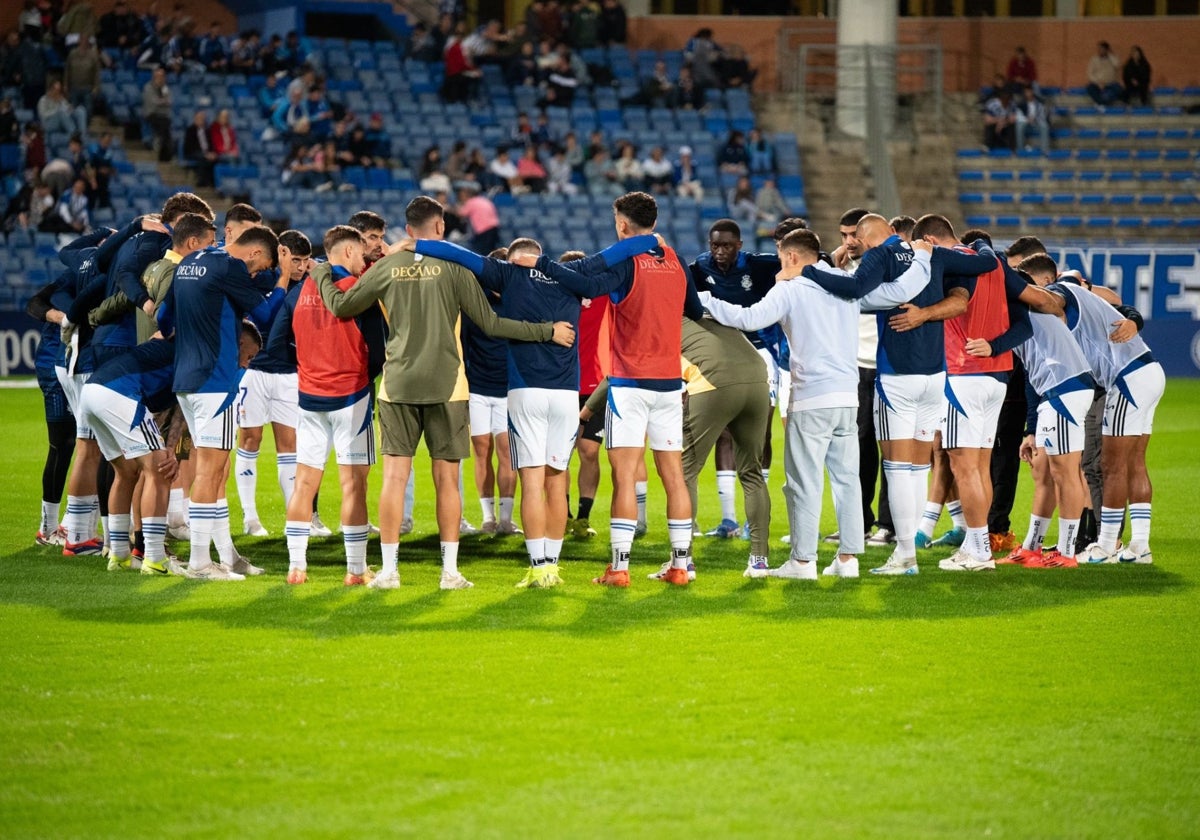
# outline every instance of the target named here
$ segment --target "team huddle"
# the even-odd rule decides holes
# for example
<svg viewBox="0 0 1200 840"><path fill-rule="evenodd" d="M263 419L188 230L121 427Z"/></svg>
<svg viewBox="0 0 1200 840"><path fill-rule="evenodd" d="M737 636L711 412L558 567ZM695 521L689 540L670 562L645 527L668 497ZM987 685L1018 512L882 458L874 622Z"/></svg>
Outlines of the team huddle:
<svg viewBox="0 0 1200 840"><path fill-rule="evenodd" d="M998 252L983 230L959 238L942 215L892 219L855 209L841 217L841 245L829 255L801 218L779 223L774 254L746 253L735 221L713 223L707 251L688 266L656 232L659 211L652 196L635 191L613 201L617 242L592 257L572 250L551 260L534 239L521 238L485 257L444 240L443 207L422 196L406 206L404 239L386 246L387 220L366 210L324 233L322 261L300 231L272 232L252 206L237 205L227 212L220 246L212 208L190 192L173 195L159 214L83 236L61 250L64 271L30 301L28 312L45 323L37 362L50 440L37 541L71 556L107 555L108 570L234 581L264 573L234 547L226 489L232 469L248 535L269 536L257 512L258 454L268 423L275 441L278 483L285 502L289 585L307 582L309 538L332 535L317 515L318 492L331 451L337 463L347 586L398 588L400 536L413 531L413 458L422 439L431 457L444 590L472 587L457 567L460 536L476 532L462 513L462 463L473 451L484 533L523 534L530 565L517 587L559 586L564 539L596 537L590 521L605 447L611 469L610 563L593 583L627 588L634 540L646 531L646 446L665 491L670 554L650 578L685 587L693 580L699 473L714 449L722 520L709 536L748 538L747 578L817 579L820 511L827 473L837 512L836 553L822 574L856 578L865 544L896 546L878 575L917 575L917 549L948 544L957 550L938 564L945 571L980 571L1008 561L1033 568L1150 561L1151 488L1144 456L1165 383L1163 372L1138 334L1142 318L1116 295L1058 267L1033 236ZM772 569L769 557L771 432L776 404L784 416L789 559ZM1019 457L1031 464L1035 487L1029 529L1018 544L1006 524ZM377 529L370 523L367 487L379 448L384 456ZM191 543L186 563L167 552L167 536ZM570 461L579 457L577 509L570 511ZM368 566L368 536L378 531L382 566ZM734 479L744 489L745 529L736 520ZM883 482L878 519L872 511L880 452ZM933 539L944 504L955 527ZM1057 508L1058 545L1042 547ZM522 486L518 529L513 503L518 478ZM1005 412L1015 395L1027 410Z"/></svg>

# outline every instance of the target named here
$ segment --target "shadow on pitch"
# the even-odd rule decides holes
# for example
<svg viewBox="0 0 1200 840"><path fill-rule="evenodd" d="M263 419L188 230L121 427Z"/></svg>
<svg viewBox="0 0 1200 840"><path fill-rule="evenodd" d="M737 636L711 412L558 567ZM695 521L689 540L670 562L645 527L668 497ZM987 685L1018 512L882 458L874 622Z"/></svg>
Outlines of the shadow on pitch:
<svg viewBox="0 0 1200 840"><path fill-rule="evenodd" d="M1009 567L987 574L944 573L928 562L916 578L802 581L742 579L740 561L733 553L713 554L695 584L683 590L646 579L652 564L635 566L630 590L600 589L589 582L603 567L596 557L563 563L564 587L542 592L513 589L527 567L520 537L492 541L484 558L465 549L460 568L480 585L468 592L443 592L437 589L439 562L437 537L429 536L401 544L401 589L383 592L342 586L341 541L329 540L311 553L309 585L291 588L282 579L287 557L277 544L248 542L240 549L277 572L242 583L207 583L104 572L100 558L66 559L31 547L0 559L0 604L48 608L71 620L148 626L183 621L205 621L230 629L271 630L332 638L462 631L540 631L579 637L603 636L685 620L740 614L747 619L794 623L824 619L934 620L999 617L1125 597L1181 594L1194 586L1181 575L1159 567L1101 567L1072 570L1033 570ZM642 558L658 556L654 543L634 551ZM588 555L603 555L603 548L589 545Z"/></svg>

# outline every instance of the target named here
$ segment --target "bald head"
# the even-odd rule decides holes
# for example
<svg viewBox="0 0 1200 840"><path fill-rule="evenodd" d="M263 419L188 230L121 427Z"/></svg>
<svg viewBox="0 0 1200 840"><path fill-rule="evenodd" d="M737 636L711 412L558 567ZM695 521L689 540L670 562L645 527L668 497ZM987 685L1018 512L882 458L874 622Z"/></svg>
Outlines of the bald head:
<svg viewBox="0 0 1200 840"><path fill-rule="evenodd" d="M879 246L894 232L886 218L877 214L868 214L859 221L857 227L857 238L868 248L873 248Z"/></svg>

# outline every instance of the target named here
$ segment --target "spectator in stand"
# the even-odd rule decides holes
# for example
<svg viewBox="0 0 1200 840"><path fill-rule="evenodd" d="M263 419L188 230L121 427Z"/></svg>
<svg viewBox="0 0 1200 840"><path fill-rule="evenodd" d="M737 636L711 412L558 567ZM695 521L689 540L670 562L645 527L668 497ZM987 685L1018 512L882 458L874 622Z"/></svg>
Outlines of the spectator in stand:
<svg viewBox="0 0 1200 840"><path fill-rule="evenodd" d="M705 105L705 96L704 89L696 83L692 70L689 66L685 65L681 69L675 93L674 107L685 110L701 110Z"/></svg>
<svg viewBox="0 0 1200 840"><path fill-rule="evenodd" d="M370 116L364 134L364 138L371 156L371 164L363 164L377 167L388 167L393 155L391 138L383 126L383 118L381 112L373 112Z"/></svg>
<svg viewBox="0 0 1200 840"><path fill-rule="evenodd" d="M23 105L27 109L34 110L47 87L47 57L39 41L26 35L21 40L14 52L12 58L15 79L21 88Z"/></svg>
<svg viewBox="0 0 1200 840"><path fill-rule="evenodd" d="M608 149L604 134L602 130L597 129L592 131L589 135L588 143L585 152L585 162L593 158L597 149L602 148Z"/></svg>
<svg viewBox="0 0 1200 840"><path fill-rule="evenodd" d="M737 221L742 230L755 230L760 219L760 215L752 185L748 176L742 176L737 179L735 186L727 192L727 203L730 217Z"/></svg>
<svg viewBox="0 0 1200 840"><path fill-rule="evenodd" d="M37 102L37 111L39 122L48 133L85 134L87 127L87 113L86 108L73 106L65 97L62 80L52 79L46 92Z"/></svg>
<svg viewBox="0 0 1200 840"><path fill-rule="evenodd" d="M627 17L626 12L620 0L602 0L600 15L599 39L603 45L608 46L615 44L625 44L627 39Z"/></svg>
<svg viewBox="0 0 1200 840"><path fill-rule="evenodd" d="M24 6L18 17L18 23L22 36L27 39L34 39L40 41L44 37L45 29L43 19L36 0L25 0Z"/></svg>
<svg viewBox="0 0 1200 840"><path fill-rule="evenodd" d="M761 251L764 241L773 238L778 222L793 215L791 211L777 187L774 176L766 178L755 194L755 202L758 212L758 221L755 228L756 240L756 249Z"/></svg>
<svg viewBox="0 0 1200 840"><path fill-rule="evenodd" d="M39 180L34 182L23 224L26 228L46 232L62 232L63 222L55 211L56 203L50 188L45 182Z"/></svg>
<svg viewBox="0 0 1200 840"><path fill-rule="evenodd" d="M447 42L453 34L456 22L451 14L441 14L436 26L426 32L422 38L414 38L414 48L413 59L430 64L442 61Z"/></svg>
<svg viewBox="0 0 1200 840"><path fill-rule="evenodd" d="M24 133L21 139L21 144L24 149L24 158L26 170L40 171L47 164L47 153L44 133L39 123L32 121L26 124Z"/></svg>
<svg viewBox="0 0 1200 840"><path fill-rule="evenodd" d="M599 145L583 169L588 190L592 196L614 198L623 195L626 191L618 174L614 163L610 158L607 148Z"/></svg>
<svg viewBox="0 0 1200 840"><path fill-rule="evenodd" d="M114 4L112 10L101 16L99 21L98 38L99 46L106 51L110 50L127 57L132 55L145 36L141 22L135 13L130 10L125 0L118 0Z"/></svg>
<svg viewBox="0 0 1200 840"><path fill-rule="evenodd" d="M764 175L773 173L775 169L774 154L772 146L764 139L760 130L755 128L750 130L746 147L748 158L748 165L750 174L757 175Z"/></svg>
<svg viewBox="0 0 1200 840"><path fill-rule="evenodd" d="M198 47L198 57L200 62L209 72L224 73L229 69L230 57L230 51L225 39L221 33L219 21L213 21L207 34L200 41Z"/></svg>
<svg viewBox="0 0 1200 840"><path fill-rule="evenodd" d="M682 146L679 150L679 158L675 168L675 182L676 192L679 197L691 198L698 202L703 199L704 189L692 158L694 152L690 146Z"/></svg>
<svg viewBox="0 0 1200 840"><path fill-rule="evenodd" d="M1029 149L1028 135L1031 132L1036 132L1038 137L1038 147L1044 154L1049 151L1049 120L1047 108L1036 95L1032 87L1027 85L1022 90L1020 99L1014 104L1015 120L1015 140L1017 149Z"/></svg>
<svg viewBox="0 0 1200 840"><path fill-rule="evenodd" d="M517 145L524 146L533 142L533 136L534 127L526 112L519 112L517 116L517 123L511 134L510 140Z"/></svg>
<svg viewBox="0 0 1200 840"><path fill-rule="evenodd" d="M321 192L332 190L335 186L333 178L326 165L325 148L322 144L313 144L309 145L296 145L285 164L282 178L285 184L303 189L311 189Z"/></svg>
<svg viewBox="0 0 1200 840"><path fill-rule="evenodd" d="M675 81L668 75L666 63L661 60L656 60L651 75L645 78L641 86L639 97L640 102L648 107L669 108L675 107L677 94Z"/></svg>
<svg viewBox="0 0 1200 840"><path fill-rule="evenodd" d="M309 90L305 104L305 109L309 124L309 135L312 140L323 142L332 135L332 127L333 111L326 98L324 88L320 85L315 85Z"/></svg>
<svg viewBox="0 0 1200 840"><path fill-rule="evenodd" d="M67 6L58 19L55 28L57 34L63 37L63 44L68 48L72 48L95 37L97 27L97 23L91 3L86 0L68 0Z"/></svg>
<svg viewBox="0 0 1200 840"><path fill-rule="evenodd" d="M157 149L159 162L169 162L174 158L173 141L171 131L172 107L172 99L170 90L166 82L166 70L160 66L153 71L150 79L143 88L141 117L150 127L154 133L153 148Z"/></svg>
<svg viewBox="0 0 1200 840"><path fill-rule="evenodd" d="M87 117L93 113L94 104L100 92L101 70L101 59L93 38L80 41L66 56L64 69L64 87L66 96L72 105L83 108Z"/></svg>
<svg viewBox="0 0 1200 840"><path fill-rule="evenodd" d="M20 87L20 76L17 66L18 56L21 40L19 33L11 29L5 36L4 40L0 45L0 87Z"/></svg>
<svg viewBox="0 0 1200 840"><path fill-rule="evenodd" d="M261 40L261 34L256 30L249 30L231 45L231 51L230 66L232 71L249 75L263 71L260 56L262 47ZM275 73L267 73L268 80L274 77ZM260 105L262 101L260 96Z"/></svg>
<svg viewBox="0 0 1200 840"><path fill-rule="evenodd" d="M502 146L497 148L495 157L488 166L488 171L496 184L501 186L502 190L517 194L528 192L521 179L515 162L511 160L508 146Z"/></svg>
<svg viewBox="0 0 1200 840"><path fill-rule="evenodd" d="M615 163L617 174L626 192L640 191L644 185L645 175L640 162L637 157L635 148L632 143L626 141L619 144L618 149L618 156Z"/></svg>
<svg viewBox="0 0 1200 840"><path fill-rule="evenodd" d="M579 193L578 187L574 180L574 169L568 161L564 148L560 146L555 146L547 166L547 189L551 193L573 196Z"/></svg>
<svg viewBox="0 0 1200 840"><path fill-rule="evenodd" d="M181 72L186 71L202 73L205 69L199 58L199 40L195 34L195 23L189 18L182 22L178 27L175 34L167 43L165 64L175 72Z"/></svg>
<svg viewBox="0 0 1200 840"><path fill-rule="evenodd" d="M578 138L575 132L571 131L566 134L563 141L563 152L566 163L571 167L572 171L577 173L582 174L584 164L586 161L583 148L579 145Z"/></svg>
<svg viewBox="0 0 1200 840"><path fill-rule="evenodd" d="M316 71L312 66L304 66L300 71L287 85L285 91L285 95L290 97L294 91L299 91L302 98L307 99L310 90L318 85L318 79ZM283 71L279 71L276 75L286 78L287 74Z"/></svg>
<svg viewBox="0 0 1200 840"><path fill-rule="evenodd" d="M50 189L51 194L60 196L69 189L76 178L76 173L69 161L60 157L56 157L48 162L41 170L40 178Z"/></svg>
<svg viewBox="0 0 1200 840"><path fill-rule="evenodd" d="M456 211L466 224L471 236L466 246L476 253L486 255L499 246L500 238L499 214L492 200L481 193L478 185L468 184L458 190L458 206Z"/></svg>
<svg viewBox="0 0 1200 840"><path fill-rule="evenodd" d="M310 127L306 103L300 90L292 90L286 99L279 102L276 106L271 118L271 126L276 136L284 138L293 144L307 144Z"/></svg>
<svg viewBox="0 0 1200 840"><path fill-rule="evenodd" d="M671 192L675 179L675 169L672 163L665 158L664 149L660 146L654 146L651 150L649 156L641 162L641 167L644 177L644 190L655 195L667 195Z"/></svg>
<svg viewBox="0 0 1200 840"><path fill-rule="evenodd" d="M469 161L469 155L466 142L462 140L456 140L449 155L446 159L444 169L451 182L458 182L464 180L467 176L467 169Z"/></svg>
<svg viewBox="0 0 1200 840"><path fill-rule="evenodd" d="M535 0L530 5L526 13L525 19L526 27L531 37L539 41L547 41L553 43L559 41L563 33L563 24L562 11L557 0Z"/></svg>
<svg viewBox="0 0 1200 840"><path fill-rule="evenodd" d="M586 49L594 47L599 43L599 36L601 25L599 10L592 0L574 0L569 9L568 16L566 41L574 49Z"/></svg>
<svg viewBox="0 0 1200 840"><path fill-rule="evenodd" d="M229 109L223 109L218 112L216 120L210 128L209 133L211 147L216 156L218 162L236 163L240 158L240 150L235 129L231 123L231 115Z"/></svg>
<svg viewBox="0 0 1200 840"><path fill-rule="evenodd" d="M1023 46L1018 46L1008 64L1005 78L1009 89L1015 92L1020 91L1025 87L1032 87L1037 94L1037 70L1036 63L1027 53Z"/></svg>
<svg viewBox="0 0 1200 840"><path fill-rule="evenodd" d="M430 146L424 154L419 172L419 186L422 192L430 195L441 192L449 192L451 188L451 179L443 169L440 149L436 146Z"/></svg>
<svg viewBox="0 0 1200 840"><path fill-rule="evenodd" d="M1016 113L1012 103L1012 97L1006 89L995 94L985 103L983 116L984 128L984 145L989 149L1013 149L1015 142Z"/></svg>
<svg viewBox="0 0 1200 840"><path fill-rule="evenodd" d="M556 133L549 123L549 118L545 111L541 111L538 115L531 137L534 144L538 146L539 150L548 149L557 142L557 137Z"/></svg>
<svg viewBox="0 0 1200 840"><path fill-rule="evenodd" d="M20 139L20 127L10 99L6 97L0 97L0 144L18 144Z"/></svg>
<svg viewBox="0 0 1200 840"><path fill-rule="evenodd" d="M83 234L90 230L89 201L87 195L87 185L84 179L80 178L75 180L70 189L65 192L60 199L57 206L57 218L62 223L58 232ZM41 229L47 230L45 220Z"/></svg>
<svg viewBox="0 0 1200 840"><path fill-rule="evenodd" d="M1112 52L1107 41L1100 41L1097 46L1097 52L1089 61L1087 69L1087 92L1096 104L1102 106L1111 105L1122 97L1123 89L1118 80L1118 60Z"/></svg>
<svg viewBox="0 0 1200 840"><path fill-rule="evenodd" d="M444 78L440 93L442 100L447 103L464 103L474 100L479 81L482 75L475 65L472 57L463 42L467 31L465 24L461 22L456 25L454 34L447 43L444 56Z"/></svg>
<svg viewBox="0 0 1200 840"><path fill-rule="evenodd" d="M1138 103L1144 106L1149 104L1151 85L1151 66L1145 57L1141 48L1135 45L1131 49L1129 57L1123 68L1123 81L1124 85L1123 100L1127 103Z"/></svg>
<svg viewBox="0 0 1200 840"><path fill-rule="evenodd" d="M108 208L112 206L109 187L115 172L115 167L111 151L112 139L112 133L104 130L94 142L87 147L88 163L92 171L95 183L95 192L93 196L92 206L96 208Z"/></svg>
<svg viewBox="0 0 1200 840"><path fill-rule="evenodd" d="M555 66L548 76L541 107L555 107L570 108L573 103L576 90L579 85L579 81L571 65L569 58L559 53Z"/></svg>
<svg viewBox="0 0 1200 840"><path fill-rule="evenodd" d="M476 147L471 149L466 168L466 175L465 179L480 184L482 188L487 189L500 186L499 180L492 175L489 169L489 163L480 148Z"/></svg>
<svg viewBox="0 0 1200 840"><path fill-rule="evenodd" d="M183 158L196 171L196 186L201 187L212 187L214 183L214 173L217 157L211 142L207 113L202 110L196 112L191 123L186 130L183 143Z"/></svg>
<svg viewBox="0 0 1200 840"><path fill-rule="evenodd" d="M156 67L163 66L175 73L178 68L168 67L167 47L171 34L169 27L164 27L161 31L149 33L137 48L136 67L140 70L152 70Z"/></svg>
<svg viewBox="0 0 1200 840"><path fill-rule="evenodd" d="M536 58L535 44L530 41L525 41L520 45L518 54L507 64L505 76L509 85L515 87L536 87L540 78L540 74Z"/></svg>
<svg viewBox="0 0 1200 840"><path fill-rule="evenodd" d="M725 89L743 88L750 90L758 71L751 68L746 57L745 49L738 45L732 45L725 49L721 58L717 65L717 69L722 85Z"/></svg>
<svg viewBox="0 0 1200 840"><path fill-rule="evenodd" d="M717 71L717 67L722 58L722 50L713 39L713 33L710 28L704 27L697 31L684 47L684 58L689 64L697 84L703 88L720 87L721 81Z"/></svg>
<svg viewBox="0 0 1200 840"><path fill-rule="evenodd" d="M266 42L261 42L256 59L262 71L267 74L281 72L287 75L291 75L290 70L282 65L279 60L279 56L283 48L283 38L279 35L274 33Z"/></svg>
<svg viewBox="0 0 1200 840"><path fill-rule="evenodd" d="M592 81L588 67L581 57L566 44L562 43L558 45L555 51L561 59L565 59L571 69L572 74L578 84L587 87L591 86Z"/></svg>
<svg viewBox="0 0 1200 840"><path fill-rule="evenodd" d="M290 73L306 63L307 55L301 43L297 32L293 30L288 32L283 44L277 48L276 59L277 67Z"/></svg>
<svg viewBox="0 0 1200 840"><path fill-rule="evenodd" d="M720 170L729 174L745 175L749 173L749 155L745 143L745 135L740 130L733 130L718 156L717 163Z"/></svg>
<svg viewBox="0 0 1200 840"><path fill-rule="evenodd" d="M264 84L255 94L259 107L260 116L271 120L281 100L281 93L278 83L278 75L272 74L265 77Z"/></svg>
<svg viewBox="0 0 1200 840"><path fill-rule="evenodd" d="M523 154L517 162L517 172L523 184L533 193L541 193L545 191L548 177L547 171L538 158L537 147L532 144L525 146Z"/></svg>
<svg viewBox="0 0 1200 840"><path fill-rule="evenodd" d="M72 179L81 178L88 182L89 196L94 191L95 186L89 160L84 148L82 139L79 134L74 134L69 139L66 159L71 169Z"/></svg>

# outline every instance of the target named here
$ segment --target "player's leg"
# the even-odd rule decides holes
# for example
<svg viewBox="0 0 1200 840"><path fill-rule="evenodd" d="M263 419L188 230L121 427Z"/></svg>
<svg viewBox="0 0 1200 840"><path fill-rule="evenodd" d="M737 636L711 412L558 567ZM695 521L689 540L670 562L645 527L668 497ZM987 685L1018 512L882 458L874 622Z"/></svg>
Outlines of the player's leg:
<svg viewBox="0 0 1200 840"><path fill-rule="evenodd" d="M240 427L237 450L234 463L235 483L243 512L244 533L253 536L268 536L269 534L261 524L257 510L256 497L258 459L263 437L263 426Z"/></svg>
<svg viewBox="0 0 1200 840"><path fill-rule="evenodd" d="M381 571L371 584L372 588L394 588L400 585L397 564L398 545L404 514L406 491L410 481L413 456L423 428L422 416L416 407L380 400L376 409L379 417L380 449L383 455L383 475L379 505L380 544L382 559Z"/></svg>
<svg viewBox="0 0 1200 840"><path fill-rule="evenodd" d="M481 532L486 533L494 533L496 529L495 502L495 472L492 460L492 455L495 448L494 438L490 431L485 434L473 435L471 439L474 462L474 472L475 484L480 500L482 515Z"/></svg>
<svg viewBox="0 0 1200 840"><path fill-rule="evenodd" d="M167 530L167 513L172 485L178 466L174 453L168 452L165 446L139 458L141 470L141 486L140 505L144 543L142 567L142 573L149 575L164 575L172 571L166 560L165 542Z"/></svg>
<svg viewBox="0 0 1200 840"><path fill-rule="evenodd" d="M342 498L340 511L344 548L346 554L347 570L343 581L346 586L366 585L372 582L374 576L370 572L367 565L367 554L369 531L367 504L367 490L370 464L343 464L339 463L338 467Z"/></svg>
<svg viewBox="0 0 1200 840"><path fill-rule="evenodd" d="M276 452L277 480L286 508L293 493L296 469L297 435L296 426L278 422L272 422L272 430Z"/></svg>
<svg viewBox="0 0 1200 840"><path fill-rule="evenodd" d="M421 407L425 420L425 440L431 456L442 565L441 589L464 589L473 586L458 570L458 554L462 507L460 488L461 461L469 455L469 409L466 400Z"/></svg>
<svg viewBox="0 0 1200 840"><path fill-rule="evenodd" d="M645 470L644 460L646 428L649 412L647 393L640 389L627 387L610 387L605 412L605 445L607 449L613 485L610 521L610 544L611 562L603 575L593 581L600 584L626 588L629 584L629 558L638 523L639 507L639 490L644 493L645 483L638 481L638 475Z"/></svg>
<svg viewBox="0 0 1200 840"><path fill-rule="evenodd" d="M139 461L117 456L111 463L114 471L114 479L108 496L110 555L107 570L114 571L131 568L131 515L134 493L138 480L140 469Z"/></svg>
<svg viewBox="0 0 1200 840"><path fill-rule="evenodd" d="M497 533L508 535L520 533L513 520L517 482L517 473L513 466L510 442L510 433L506 430L495 433L496 449L496 484L499 500Z"/></svg>
<svg viewBox="0 0 1200 840"><path fill-rule="evenodd" d="M205 579L241 579L241 575L230 574L227 566L233 562L227 503L223 497L224 483L230 462L229 456L235 438L233 405L224 394L181 394L178 398L195 446L191 456L197 464L189 511L189 525L191 532L191 552L188 565L189 576ZM210 555L210 545L216 545L222 568L213 570Z"/></svg>
<svg viewBox="0 0 1200 840"><path fill-rule="evenodd" d="M792 410L788 415L785 448L785 477L784 494L787 500L790 535L790 555L788 561L770 573L773 576L815 580L817 576L816 562L824 479L823 468L833 429L830 413L824 409Z"/></svg>
<svg viewBox="0 0 1200 840"><path fill-rule="evenodd" d="M1102 451L1102 463L1104 471L1104 505L1101 518L1100 547L1115 554L1118 539L1116 521L1127 501L1130 514L1130 542L1116 557L1122 562L1151 563L1152 557L1149 545L1152 493L1152 486L1146 466L1146 454L1156 409L1165 389L1165 376L1160 364L1154 362L1123 374L1107 394ZM1110 487L1110 476L1115 478L1116 486Z"/></svg>
<svg viewBox="0 0 1200 840"><path fill-rule="evenodd" d="M932 446L919 447L916 437L921 382L916 382L923 377L879 375L876 381L874 415L874 422L883 460L883 468L888 484L889 505L896 533L896 549L887 564L871 571L878 574L915 574L916 564L915 534L918 516L924 505L918 507L914 461L921 458L920 464L928 465Z"/></svg>
<svg viewBox="0 0 1200 840"><path fill-rule="evenodd" d="M723 439L729 447L729 456L733 458L733 436L727 425L732 415L726 408L726 392L722 389L687 396L684 409L682 465L691 507L691 516L694 521L698 518L698 476L714 447L720 450ZM733 526L723 536L732 537L737 529ZM721 503L723 512L726 506L726 499L722 496ZM717 535L716 529L705 535ZM731 466L738 466L735 460ZM731 470L735 476L737 470Z"/></svg>
<svg viewBox="0 0 1200 840"><path fill-rule="evenodd" d="M824 466L828 474L841 538L836 559L822 573L840 577L859 577L858 556L866 547L859 534L865 534L866 526L862 518L861 487L858 477L858 456L856 420L857 409L845 408L829 409L832 425L829 445L824 460Z"/></svg>
<svg viewBox="0 0 1200 840"><path fill-rule="evenodd" d="M957 501L953 488L954 476L950 463L949 455L943 447L943 439L941 429L935 435L931 457L931 466L930 479L926 503L922 512L915 537L917 548L927 548L932 543L936 526L947 500Z"/></svg>
<svg viewBox="0 0 1200 840"><path fill-rule="evenodd" d="M652 399L647 425L647 440L653 455L656 469L667 497L667 517L672 567L662 579L669 584L686 585L689 581L688 570L693 564L691 549L692 537L692 506L682 468L683 427L682 410L682 394L678 392L658 393Z"/></svg>
<svg viewBox="0 0 1200 840"><path fill-rule="evenodd" d="M82 376L65 377L64 390L76 419L76 434L75 455L67 485L67 514L65 519L66 539L63 549L64 556L76 556L102 553L103 543L97 537L95 524L99 511L98 483L97 479L99 465L102 459L100 450L85 416L81 402Z"/></svg>
<svg viewBox="0 0 1200 840"><path fill-rule="evenodd" d="M1058 454L1047 457L1049 470L1055 490L1058 510L1058 533L1057 556L1069 560L1071 565L1075 564L1075 546L1080 516L1085 504L1084 484L1079 481L1081 457L1081 451Z"/></svg>
<svg viewBox="0 0 1200 840"><path fill-rule="evenodd" d="M590 524L590 516L600 481L600 452L605 421L604 413L598 412L579 425L576 446L579 458L579 465L577 481L579 501L576 518L571 528L573 535L580 538L589 538L597 534ZM580 410L586 403L586 398L581 396L579 403Z"/></svg>
<svg viewBox="0 0 1200 840"><path fill-rule="evenodd" d="M744 498L744 506L751 544L748 560L748 568L766 568L768 564L771 503L762 465L764 456L761 430L764 423L769 431L774 415L767 385L741 385L723 389L719 393L727 393L735 413L728 425L733 439L739 479Z"/></svg>
<svg viewBox="0 0 1200 840"><path fill-rule="evenodd" d="M736 535L739 525L736 509L736 494L735 485L737 473L733 449L732 435L726 429L721 431L716 443L715 452L716 481L721 517L719 524L709 531L705 532L705 536L728 538Z"/></svg>
<svg viewBox="0 0 1200 840"><path fill-rule="evenodd" d="M285 534L289 557L288 583L296 585L307 581L307 548L311 533L311 505L323 478L324 470L333 441L333 431L329 412L300 410L296 435L296 464L291 497L286 505Z"/></svg>
<svg viewBox="0 0 1200 840"><path fill-rule="evenodd" d="M48 447L42 477L42 499L38 531L35 540L38 544L61 546L65 540L65 532L60 529L60 511L63 494L65 490L76 438L75 420L71 412L61 384L52 372L44 377L39 371L38 381L43 394L44 414L47 431Z"/></svg>

